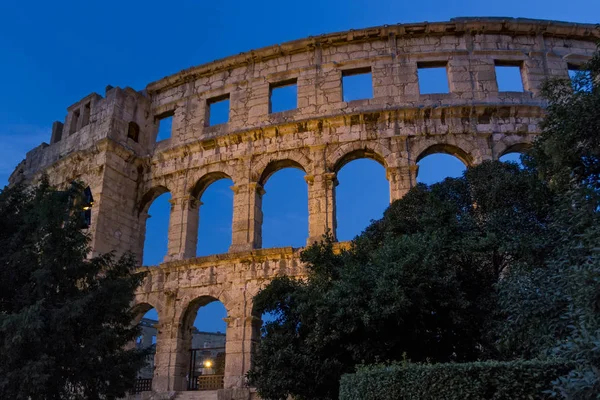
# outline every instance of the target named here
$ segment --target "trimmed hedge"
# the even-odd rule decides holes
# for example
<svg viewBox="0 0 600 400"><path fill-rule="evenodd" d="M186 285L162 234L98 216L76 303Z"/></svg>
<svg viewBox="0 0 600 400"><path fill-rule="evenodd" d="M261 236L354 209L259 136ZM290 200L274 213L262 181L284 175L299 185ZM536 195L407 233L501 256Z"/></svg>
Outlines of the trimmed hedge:
<svg viewBox="0 0 600 400"><path fill-rule="evenodd" d="M453 363L427 364L400 364L389 366L380 365L360 368L356 373L343 375L340 384L340 400L464 400L469 399L484 400L549 399L550 395L542 393L552 388L552 381L565 374L574 366L570 363L555 361L533 361Z"/></svg>

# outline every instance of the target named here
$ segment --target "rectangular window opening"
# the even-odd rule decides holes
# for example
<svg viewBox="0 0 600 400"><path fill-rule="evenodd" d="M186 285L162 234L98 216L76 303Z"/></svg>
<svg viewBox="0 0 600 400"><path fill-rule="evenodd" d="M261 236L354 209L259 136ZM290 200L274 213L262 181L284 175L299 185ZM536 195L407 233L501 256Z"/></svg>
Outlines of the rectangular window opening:
<svg viewBox="0 0 600 400"><path fill-rule="evenodd" d="M91 110L91 106L90 102L89 102L84 105L83 110L82 123L82 127L87 126L89 123L90 116Z"/></svg>
<svg viewBox="0 0 600 400"><path fill-rule="evenodd" d="M363 99L369 99L373 98L373 90L372 73L370 67L363 68L343 71L342 72L342 87L343 101L346 102Z"/></svg>
<svg viewBox="0 0 600 400"><path fill-rule="evenodd" d="M230 101L229 94L213 98L207 100L207 116L206 121L208 122L208 126L213 126L221 124L228 123L229 121Z"/></svg>
<svg viewBox="0 0 600 400"><path fill-rule="evenodd" d="M158 124L158 132L156 142L171 138L172 132L172 126L174 111L169 111L171 112L164 113L159 116L155 118Z"/></svg>
<svg viewBox="0 0 600 400"><path fill-rule="evenodd" d="M153 335L151 339L151 344L154 345L158 342L157 341L156 335Z"/></svg>
<svg viewBox="0 0 600 400"><path fill-rule="evenodd" d="M274 113L297 109L297 79L289 80L270 84L269 99L269 113Z"/></svg>
<svg viewBox="0 0 600 400"><path fill-rule="evenodd" d="M75 111L74 111L72 115L69 132L71 134L75 133L78 129L78 124L80 115L80 111L79 109Z"/></svg>
<svg viewBox="0 0 600 400"><path fill-rule="evenodd" d="M524 90L520 63L497 61L495 63L495 70L497 83L499 92L523 92Z"/></svg>
<svg viewBox="0 0 600 400"><path fill-rule="evenodd" d="M140 129L138 124L132 121L130 121L128 125L128 138L132 139L133 141L138 142L139 140L139 133Z"/></svg>
<svg viewBox="0 0 600 400"><path fill-rule="evenodd" d="M572 86L574 91L580 91L591 92L592 88L593 82L591 78L590 71L585 69L583 65L568 64L568 73L571 80Z"/></svg>
<svg viewBox="0 0 600 400"><path fill-rule="evenodd" d="M425 62L421 63L417 63L418 81L420 94L430 94L449 93L449 86L447 68L447 62Z"/></svg>

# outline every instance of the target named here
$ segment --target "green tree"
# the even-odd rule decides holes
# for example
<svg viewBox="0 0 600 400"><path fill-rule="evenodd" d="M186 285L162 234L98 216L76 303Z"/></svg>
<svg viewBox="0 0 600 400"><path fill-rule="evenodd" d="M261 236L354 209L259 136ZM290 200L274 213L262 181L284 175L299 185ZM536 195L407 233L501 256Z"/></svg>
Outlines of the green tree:
<svg viewBox="0 0 600 400"><path fill-rule="evenodd" d="M285 399L289 394L299 399L336 399L341 374L352 371L357 364L400 360L406 357L413 361L467 361L496 356L492 330L496 308L495 283L513 264L527 270L543 265L548 248L548 214L551 207L551 196L548 189L535 175L512 164L487 162L468 170L462 178L446 180L430 187L419 185L389 207L382 219L373 223L353 241L349 251L336 252L330 239L309 248L301 254L309 272L307 280L276 279L256 296L255 303L258 310L274 313L278 319L265 325L262 339L249 376L262 398Z"/></svg>
<svg viewBox="0 0 600 400"><path fill-rule="evenodd" d="M568 79L554 79L544 84L543 93L549 104L541 135L530 153L524 159L526 165L548 183L556 195L557 200L551 216L551 227L557 234L547 261L543 268L531 270L514 269L500 285L500 303L508 318L502 326L501 343L504 351L515 357L558 356L577 361L577 368L555 382L554 392L557 396L568 399L600 399L600 152L600 87L598 80L600 76L600 53L596 52L592 59L572 82Z"/></svg>
<svg viewBox="0 0 600 400"><path fill-rule="evenodd" d="M130 326L133 316L129 310L134 291L144 277L134 271L135 263L129 254L117 260L110 254L90 258L89 236L81 228L82 187L74 184L68 191L56 191L44 181L34 188L21 186L6 188L0 193L0 305L0 399L115 399L123 396L133 385L137 370L144 364L145 352L125 348L138 334L137 328Z"/></svg>

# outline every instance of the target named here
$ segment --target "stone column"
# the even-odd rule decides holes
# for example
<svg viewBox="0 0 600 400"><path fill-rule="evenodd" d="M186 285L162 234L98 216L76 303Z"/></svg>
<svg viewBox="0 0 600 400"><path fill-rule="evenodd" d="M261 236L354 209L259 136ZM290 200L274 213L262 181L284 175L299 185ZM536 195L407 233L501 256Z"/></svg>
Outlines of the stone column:
<svg viewBox="0 0 600 400"><path fill-rule="evenodd" d="M159 321L156 347L155 362L155 367L152 385L153 392L165 393L171 391L182 391L187 390L187 383L186 376L189 370L191 331L187 333L183 332L179 324L171 321L167 322Z"/></svg>
<svg viewBox="0 0 600 400"><path fill-rule="evenodd" d="M231 316L224 319L227 324L226 337L226 356L225 365L224 388L229 389L242 388L246 386L246 374L251 367L252 353L256 346L259 338L260 327L262 322L261 319L253 316L239 317Z"/></svg>
<svg viewBox="0 0 600 400"><path fill-rule="evenodd" d="M160 392L166 392L172 389L172 383L168 381L171 375L170 362L171 354L170 347L171 345L170 324L166 324L160 321L156 326L157 330L156 350L154 358L154 367L152 385L153 391Z"/></svg>
<svg viewBox="0 0 600 400"><path fill-rule="evenodd" d="M263 220L262 205L262 198L265 193L263 186L256 182L248 182L250 183L236 185L231 188L234 191L232 233L232 243L229 252L235 252L248 251L262 247L262 224Z"/></svg>
<svg viewBox="0 0 600 400"><path fill-rule="evenodd" d="M305 178L308 184L309 222L309 237L306 243L309 245L317 241L321 240L323 235L329 231L336 238L335 188L338 184L336 174L324 172L319 174L311 175L307 175Z"/></svg>
<svg viewBox="0 0 600 400"><path fill-rule="evenodd" d="M171 209L169 222L168 243L168 251L165 257L165 262L175 260L179 260L196 256L196 248L198 231L199 213L199 209L200 204L199 200L191 196L187 195L178 198L169 200L171 204Z"/></svg>
<svg viewBox="0 0 600 400"><path fill-rule="evenodd" d="M138 217L137 226L138 230L137 241L132 244L132 251L135 255L137 261L139 265L143 265L143 259L144 247L146 234L147 220L152 216L149 215L147 210L144 210L139 213Z"/></svg>
<svg viewBox="0 0 600 400"><path fill-rule="evenodd" d="M418 170L418 165L409 165L411 166L389 167L386 170L386 178L388 179L390 187L390 203L403 197L412 187L416 185L416 178Z"/></svg>

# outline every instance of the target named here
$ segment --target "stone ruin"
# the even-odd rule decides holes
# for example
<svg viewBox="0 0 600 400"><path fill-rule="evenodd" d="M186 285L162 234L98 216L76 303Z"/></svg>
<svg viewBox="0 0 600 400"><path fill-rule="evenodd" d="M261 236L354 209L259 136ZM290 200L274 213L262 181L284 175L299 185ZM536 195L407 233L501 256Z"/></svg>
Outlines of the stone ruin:
<svg viewBox="0 0 600 400"><path fill-rule="evenodd" d="M420 159L439 152L453 155L469 166L527 149L540 131L538 123L544 115L545 102L540 97L540 84L548 77L565 77L592 57L600 34L593 25L511 18L456 18L448 22L403 24L370 28L311 37L244 53L188 69L149 84L144 91L107 86L104 97L94 92L68 108L64 122L54 122L51 140L30 151L11 176L10 182L37 181L43 173L59 188L77 179L89 185L94 199L89 230L94 253L132 251L141 261L149 206L162 193L171 192L167 256L159 266L144 267L150 274L137 292L135 308L140 315L154 307L159 316L152 390L164 394L178 392L179 398L240 399L257 398L244 379L260 334L260 311L253 308L253 296L275 275L303 276L304 272L297 248L261 249L262 201L264 183L281 168L294 167L306 172L309 216L309 245L336 227L335 193L337 172L348 162L358 158L370 158L385 166L391 201L401 198L415 183ZM192 325L197 309L216 299L223 303L227 311L226 353L223 388L216 392L186 393ZM228 253L205 257L195 257L201 199L204 191L213 181L229 177L234 183L232 243ZM419 70L434 67L447 70L448 93L420 94ZM343 77L368 73L372 82L372 98L343 101ZM271 91L283 85L297 85L297 108L282 112L271 112ZM504 65L519 69L523 91L499 91L496 70ZM228 98L229 112L228 122L210 126L210 105ZM159 123L172 116L172 137L157 142Z"/></svg>

